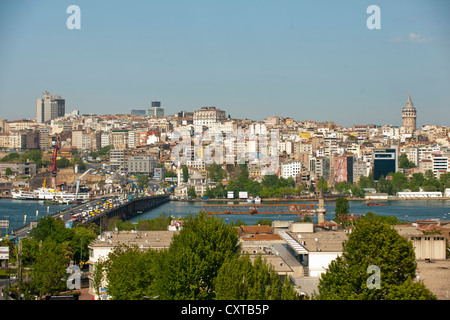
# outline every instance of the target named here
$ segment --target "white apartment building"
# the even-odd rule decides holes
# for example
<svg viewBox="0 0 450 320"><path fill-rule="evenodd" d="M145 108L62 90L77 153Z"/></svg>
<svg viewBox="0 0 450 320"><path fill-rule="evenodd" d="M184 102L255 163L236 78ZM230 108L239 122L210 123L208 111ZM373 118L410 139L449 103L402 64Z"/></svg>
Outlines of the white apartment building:
<svg viewBox="0 0 450 320"><path fill-rule="evenodd" d="M111 144L110 141L110 136L109 132L102 132L101 135L101 147L105 147L110 145Z"/></svg>
<svg viewBox="0 0 450 320"><path fill-rule="evenodd" d="M281 173L282 177L286 179L290 177L294 178L295 180L296 175L300 173L302 168L302 166L300 161L295 161L291 162L283 163L281 166Z"/></svg>
<svg viewBox="0 0 450 320"><path fill-rule="evenodd" d="M450 171L449 168L449 160L447 156L437 155L433 155L432 158L432 170L436 177L438 177L440 173L445 173Z"/></svg>

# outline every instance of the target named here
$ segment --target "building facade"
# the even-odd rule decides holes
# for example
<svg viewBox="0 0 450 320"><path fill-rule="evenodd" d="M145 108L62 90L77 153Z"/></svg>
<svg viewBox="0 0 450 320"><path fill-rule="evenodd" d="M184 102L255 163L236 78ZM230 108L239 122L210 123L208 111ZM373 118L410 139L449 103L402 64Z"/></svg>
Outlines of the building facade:
<svg viewBox="0 0 450 320"><path fill-rule="evenodd" d="M215 107L203 107L199 110L194 111L193 120L193 124L196 125L203 125L207 126L212 124L215 123L225 121L226 117L225 111L218 109Z"/></svg>
<svg viewBox="0 0 450 320"><path fill-rule="evenodd" d="M52 95L48 92L44 90L43 97L36 100L36 123L44 123L49 121L60 117L64 117L65 113L65 100L59 95Z"/></svg>
<svg viewBox="0 0 450 320"><path fill-rule="evenodd" d="M374 180L378 180L382 177L386 177L390 173L396 173L398 166L398 161L396 149L373 149L373 176Z"/></svg>

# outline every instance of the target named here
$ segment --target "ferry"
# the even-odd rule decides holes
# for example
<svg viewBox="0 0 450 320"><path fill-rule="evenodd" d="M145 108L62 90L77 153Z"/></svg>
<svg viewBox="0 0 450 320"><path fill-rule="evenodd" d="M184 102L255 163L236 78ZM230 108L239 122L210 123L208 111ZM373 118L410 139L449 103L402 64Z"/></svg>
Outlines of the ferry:
<svg viewBox="0 0 450 320"><path fill-rule="evenodd" d="M68 203L81 200L89 200L91 194L87 193L78 193L77 198L75 193L64 191L56 190L52 188L46 188L44 179L43 187L35 190L20 190L16 192L11 192L13 199L24 200L44 200L57 202L62 203Z"/></svg>

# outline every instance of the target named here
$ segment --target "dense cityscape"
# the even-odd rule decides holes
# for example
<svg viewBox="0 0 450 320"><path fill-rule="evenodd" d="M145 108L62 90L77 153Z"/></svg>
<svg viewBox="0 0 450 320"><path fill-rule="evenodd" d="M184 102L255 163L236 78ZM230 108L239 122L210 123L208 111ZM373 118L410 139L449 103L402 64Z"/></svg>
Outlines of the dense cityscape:
<svg viewBox="0 0 450 320"><path fill-rule="evenodd" d="M132 300L149 299L259 299L349 299L353 296L346 291L335 297L330 270L337 267L352 241L344 243L356 223L375 221L392 226L400 246L411 252L401 260L410 262L410 276L421 278L413 266L420 263L426 279L447 268L450 225L447 219L431 219L405 223L394 217L365 215L374 206L387 206L389 201L426 199L436 201L448 201L450 194L449 142L450 127L431 125L416 128L417 112L409 92L403 108L398 107L403 126L363 124L346 127L330 122L300 121L275 115L264 120L236 119L218 107L203 107L166 116L161 101L152 101L148 109L134 109L127 113L115 115L80 114L76 109L66 113L64 98L46 91L36 101L36 119L2 120L0 126L2 197L18 201L43 200L45 205L68 205L63 210L20 228L6 228L5 240L11 248L8 257L18 259L6 268L17 279L18 268L26 261L34 279L55 268L48 253L38 251L39 259L29 252L34 240L61 237L65 229L74 231L69 237L72 243L70 266L80 268L78 287L72 286L67 297L80 297L80 288L84 287L83 298ZM250 283L244 294L231 287L225 268L243 268L240 260L212 272L215 283L203 283L204 289L182 291L167 286L180 271L175 268L181 252L171 254L173 240L178 243L196 229L195 224L214 231L217 242L224 232L239 238L239 248L222 248L250 258L256 268L270 275L266 286L279 282L280 291L253 292ZM167 201L200 201L217 211L227 203L226 210L241 206L246 214L264 213L264 203L282 203L268 206L279 217L283 213L297 214L297 219L283 221L276 218L260 219L256 225L248 225L241 220L227 225L231 229L223 231L216 220L205 219L202 215L178 218L164 214L158 218L131 223L128 218ZM119 261L132 252L158 252L166 249L173 265L167 267L173 273L145 288L129 287L125 293L114 274L128 272L111 263L102 270L101 263ZM402 298L401 292L394 290L371 294L375 282L367 284L363 299L448 299L448 282L431 283L432 293L419 281L409 283L411 292ZM53 285L31 282L36 293L25 299L60 298L61 285L56 279ZM348 200L360 201L368 206L362 217L349 214ZM335 219L325 219L326 199L336 202ZM145 199L148 205L125 214L122 209ZM24 285L23 274L18 287L10 293L15 299ZM20 259L13 253L25 246L28 253ZM314 209L295 203L302 200L315 203ZM207 244L199 244L196 250L189 241L183 244L195 251ZM435 263L433 271L425 272L429 261ZM107 280L96 271L108 270ZM131 246L128 251L120 252L120 245ZM151 262L152 268L162 268L161 264ZM61 257L63 267L69 262ZM48 265L38 267L38 260ZM208 265L210 257L202 256ZM159 260L150 254L150 261Z"/></svg>

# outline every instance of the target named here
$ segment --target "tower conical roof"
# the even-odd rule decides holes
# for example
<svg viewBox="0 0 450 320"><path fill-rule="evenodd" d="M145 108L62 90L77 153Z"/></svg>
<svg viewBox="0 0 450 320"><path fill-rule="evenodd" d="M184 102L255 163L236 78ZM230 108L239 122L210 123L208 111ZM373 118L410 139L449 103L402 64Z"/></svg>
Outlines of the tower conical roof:
<svg viewBox="0 0 450 320"><path fill-rule="evenodd" d="M405 105L403 109L403 110L408 109L415 109L413 103L411 99L410 92L409 90L408 93L408 97Z"/></svg>

